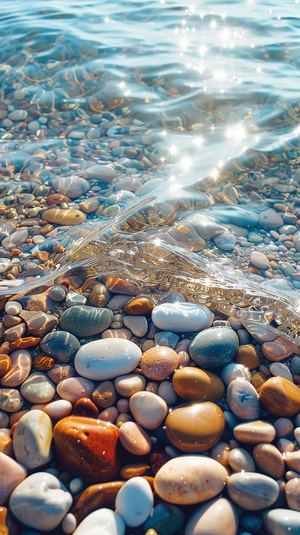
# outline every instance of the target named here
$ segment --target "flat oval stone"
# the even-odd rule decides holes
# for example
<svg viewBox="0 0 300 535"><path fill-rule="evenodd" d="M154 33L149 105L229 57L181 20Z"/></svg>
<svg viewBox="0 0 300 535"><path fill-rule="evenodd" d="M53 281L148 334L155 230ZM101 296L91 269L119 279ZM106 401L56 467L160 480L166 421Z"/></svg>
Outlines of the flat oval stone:
<svg viewBox="0 0 300 535"><path fill-rule="evenodd" d="M13 413L18 411L22 409L24 402L23 398L18 390L10 388L0 388L0 409L9 413Z"/></svg>
<svg viewBox="0 0 300 535"><path fill-rule="evenodd" d="M142 315L146 317L150 316L155 305L153 300L150 298L146 296L137 296L139 297L135 297L129 301L126 305L124 309L124 312L129 315Z"/></svg>
<svg viewBox="0 0 300 535"><path fill-rule="evenodd" d="M59 362L63 363L67 363L72 356L81 348L80 343L78 339L74 335L69 332L65 331L53 331L42 338L40 343L40 347L44 353L59 360Z"/></svg>
<svg viewBox="0 0 300 535"><path fill-rule="evenodd" d="M247 422L236 425L233 430L234 435L237 440L243 443L250 444L269 443L273 441L276 435L276 431L273 425L267 422L261 420L257 420L252 422Z"/></svg>
<svg viewBox="0 0 300 535"><path fill-rule="evenodd" d="M285 470L284 461L281 452L277 449L275 445L266 443L268 444L261 443L256 445L253 450L253 457L260 471L267 475L271 476L275 479L279 479L283 477Z"/></svg>
<svg viewBox="0 0 300 535"><path fill-rule="evenodd" d="M238 506L246 510L255 511L264 509L274 504L278 497L279 493L279 485L275 480L265 475L253 472L239 472L229 476L227 483L227 490L230 497Z"/></svg>
<svg viewBox="0 0 300 535"><path fill-rule="evenodd" d="M215 403L209 402L195 403L186 404L179 407L170 412L166 419L166 434L171 443L180 450L189 453L197 453L205 451L217 444L221 438L225 428L225 420L223 412Z"/></svg>
<svg viewBox="0 0 300 535"><path fill-rule="evenodd" d="M256 390L253 385L246 380L241 378L232 380L229 385L227 391L227 402L232 413L239 418L243 420L254 420L260 418L260 405L259 396Z"/></svg>
<svg viewBox="0 0 300 535"><path fill-rule="evenodd" d="M58 395L64 400L74 403L81 398L85 397L89 397L94 390L95 386L95 383L89 380L82 377L71 377L60 382L57 386L56 390Z"/></svg>
<svg viewBox="0 0 300 535"><path fill-rule="evenodd" d="M168 502L181 505L196 504L200 503L216 496L223 491L225 486L228 475L227 470L218 462L211 458L203 455L181 455L165 463L157 472L154 479L154 488L159 497Z"/></svg>
<svg viewBox="0 0 300 535"><path fill-rule="evenodd" d="M72 496L58 478L51 474L46 472L37 472L29 476L14 489L9 502L10 507L13 513L20 522L26 526L42 531L55 529L60 523L70 508L72 503Z"/></svg>
<svg viewBox="0 0 300 535"><path fill-rule="evenodd" d="M273 416L280 417L291 417L297 414L300 410L300 391L299 387L290 381L282 377L270 377L262 386L259 391L261 403L266 410Z"/></svg>
<svg viewBox="0 0 300 535"><path fill-rule="evenodd" d="M114 168L109 165L103 165L95 164L85 169L83 174L86 179L89 180L97 180L101 182L107 183L111 183L112 181L116 176L116 172Z"/></svg>
<svg viewBox="0 0 300 535"><path fill-rule="evenodd" d="M216 402L221 400L225 394L225 387L223 382L218 375L211 372L194 367L182 367L173 374L172 382L175 392L182 398L189 401L209 401Z"/></svg>
<svg viewBox="0 0 300 535"><path fill-rule="evenodd" d="M61 226L71 226L81 224L87 219L84 213L78 210L72 209L67 209L51 208L43 212L42 217L43 220L49 223L57 224Z"/></svg>
<svg viewBox="0 0 300 535"><path fill-rule="evenodd" d="M11 362L11 366L9 370L1 379L1 385L7 387L13 387L18 386L24 382L27 378L30 372L31 368L32 361L31 356L29 352L25 350L16 350L11 352L10 356Z"/></svg>
<svg viewBox="0 0 300 535"><path fill-rule="evenodd" d="M127 526L131 527L135 527L139 526L146 521L149 516L153 506L154 500L151 487L147 480L141 477L133 477L125 483L117 493L115 504L116 512L121 515Z"/></svg>
<svg viewBox="0 0 300 535"><path fill-rule="evenodd" d="M198 334L192 341L189 347L189 353L192 359L199 367L213 371L219 371L227 364L233 360L236 354L239 344L239 340L237 335L233 329L226 327L212 327L206 329Z"/></svg>
<svg viewBox="0 0 300 535"><path fill-rule="evenodd" d="M246 450L242 448L234 448L229 452L228 459L228 463L234 472L239 472L243 471L250 472L255 472L255 464L253 459L250 453Z"/></svg>
<svg viewBox="0 0 300 535"><path fill-rule="evenodd" d="M85 179L78 176L75 175L71 176L59 176L50 181L53 188L56 192L61 194L66 195L71 199L77 198L87 192L90 188L89 182Z"/></svg>
<svg viewBox="0 0 300 535"><path fill-rule="evenodd" d="M96 481L108 481L113 479L118 475L119 466L116 448L119 434L117 427L109 423L91 418L74 416L68 416L57 423L54 428L54 441L59 459L63 466L67 470L73 475L90 479Z"/></svg>
<svg viewBox="0 0 300 535"><path fill-rule="evenodd" d="M299 535L300 531L300 512L287 509L280 508L276 508L265 512L263 516L265 526L267 531L272 535Z"/></svg>
<svg viewBox="0 0 300 535"><path fill-rule="evenodd" d="M55 386L52 382L47 375L42 372L36 371L38 372L34 372L25 380L20 389L22 396L28 401L32 403L46 403L50 402L54 398L56 391Z"/></svg>
<svg viewBox="0 0 300 535"><path fill-rule="evenodd" d="M250 256L250 263L255 267L259 269L264 270L268 268L269 266L269 261L265 254L261 252L257 251L253 251Z"/></svg>
<svg viewBox="0 0 300 535"><path fill-rule="evenodd" d="M147 429L155 429L161 425L164 420L166 416L168 411L168 407L165 401L155 393L145 391L136 393L130 398L129 407L130 405L130 410L137 423Z"/></svg>
<svg viewBox="0 0 300 535"><path fill-rule="evenodd" d="M76 305L64 311L60 319L60 323L61 329L66 331L78 337L82 337L93 336L102 332L110 326L113 320L113 314L111 310L104 308L98 308L85 305Z"/></svg>
<svg viewBox="0 0 300 535"><path fill-rule="evenodd" d="M101 508L96 510L85 517L75 530L72 535L84 535L96 533L100 535L125 535L125 529L126 529L124 521L121 516L110 509L105 508Z"/></svg>
<svg viewBox="0 0 300 535"><path fill-rule="evenodd" d="M289 508L294 510L296 511L300 511L300 478L296 477L286 482L285 487L285 495ZM300 523L299 526L300 528Z"/></svg>
<svg viewBox="0 0 300 535"><path fill-rule="evenodd" d="M126 397L130 397L134 394L139 391L144 391L146 384L146 378L139 374L129 374L127 375L122 375L114 380L114 384L115 388L119 395Z"/></svg>
<svg viewBox="0 0 300 535"><path fill-rule="evenodd" d="M216 535L236 535L238 529L239 517L238 512L233 503L226 499L221 497L210 501L200 506L192 513L187 522L185 530L185 535L206 535L209 533Z"/></svg>
<svg viewBox="0 0 300 535"><path fill-rule="evenodd" d="M141 357L140 366L143 374L150 379L154 380L161 381L167 378L177 368L179 360L178 354L174 350L169 347L156 345L156 346L145 351Z"/></svg>
<svg viewBox="0 0 300 535"><path fill-rule="evenodd" d="M115 378L120 375L126 374L132 372L138 364L142 353L139 347L132 342L124 339L114 339L112 338L93 341L86 344L80 348L75 357L74 364L77 371L81 376L96 380L103 380Z"/></svg>
<svg viewBox="0 0 300 535"><path fill-rule="evenodd" d="M155 306L152 312L152 321L159 329L176 332L186 332L201 331L211 326L213 319L213 315L209 309L205 306L186 302L177 302L175 303L165 303Z"/></svg>
<svg viewBox="0 0 300 535"><path fill-rule="evenodd" d="M49 462L52 456L51 445L53 435L51 418L43 411L36 409L28 412L23 415L18 422L13 435L13 447L16 459L28 469L32 469L40 467Z"/></svg>
<svg viewBox="0 0 300 535"><path fill-rule="evenodd" d="M69 415L72 409L72 405L69 401L61 399L59 400L60 399L53 401L43 407L43 411L53 420L57 420L65 417Z"/></svg>
<svg viewBox="0 0 300 535"><path fill-rule="evenodd" d="M135 455L146 455L150 452L152 448L152 444L149 436L143 428L135 422L128 421L121 425L119 432L119 438L121 443L126 450Z"/></svg>
<svg viewBox="0 0 300 535"><path fill-rule="evenodd" d="M3 505L10 496L15 487L22 481L26 478L27 474L26 468L4 453L0 452L0 505Z"/></svg>

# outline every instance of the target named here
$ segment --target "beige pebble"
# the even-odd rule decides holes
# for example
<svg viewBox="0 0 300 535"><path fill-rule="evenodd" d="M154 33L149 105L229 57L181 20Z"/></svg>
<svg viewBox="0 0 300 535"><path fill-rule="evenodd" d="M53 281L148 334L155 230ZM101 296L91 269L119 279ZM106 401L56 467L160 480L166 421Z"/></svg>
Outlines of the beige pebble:
<svg viewBox="0 0 300 535"><path fill-rule="evenodd" d="M9 413L17 412L22 409L24 403L24 399L18 390L10 388L0 388L0 409Z"/></svg>
<svg viewBox="0 0 300 535"><path fill-rule="evenodd" d="M53 434L52 422L48 415L44 412L39 410L32 410L23 415L20 419L15 429L13 436L13 445L14 451L17 461L29 469L37 468L49 462L52 456L51 445Z"/></svg>
<svg viewBox="0 0 300 535"><path fill-rule="evenodd" d="M228 458L230 451L230 447L228 443L220 441L219 443L214 446L211 450L211 457L220 463L224 466L228 466Z"/></svg>
<svg viewBox="0 0 300 535"><path fill-rule="evenodd" d="M109 407L100 412L98 416L99 419L102 420L109 422L114 423L117 421L119 414L119 412L117 408L112 406L110 407Z"/></svg>
<svg viewBox="0 0 300 535"><path fill-rule="evenodd" d="M42 219L50 223L57 224L63 226L69 226L77 225L83 223L86 219L85 214L78 210L72 209L67 209L51 208L42 213Z"/></svg>
<svg viewBox="0 0 300 535"><path fill-rule="evenodd" d="M159 497L168 502L181 505L196 504L200 503L216 496L224 489L228 475L226 470L221 464L207 456L193 455L181 455L165 463L157 472L154 479L154 488Z"/></svg>
<svg viewBox="0 0 300 535"><path fill-rule="evenodd" d="M279 479L284 476L285 468L284 463L281 452L277 449L275 445L271 444L266 444L262 443L256 445L253 450L253 457L260 471L267 475L271 476L275 479Z"/></svg>
<svg viewBox="0 0 300 535"><path fill-rule="evenodd" d="M225 498L221 497L214 500L212 500L196 508L196 510L192 513L187 522L185 530L185 535L205 535L209 534L218 535L237 535L239 517L238 512L233 503Z"/></svg>
<svg viewBox="0 0 300 535"><path fill-rule="evenodd" d="M119 432L119 438L121 443L126 450L135 455L147 455L151 451L152 445L149 435L146 432L141 426L134 422L126 422L120 427Z"/></svg>
<svg viewBox="0 0 300 535"><path fill-rule="evenodd" d="M177 368L179 359L177 353L172 349L168 347L164 346L156 346L143 353L141 358L140 365L142 371L144 375L150 379L160 381L165 379Z"/></svg>
<svg viewBox="0 0 300 535"><path fill-rule="evenodd" d="M295 445L293 441L284 438L280 438L277 442L277 446L280 452L283 453L291 452L295 450Z"/></svg>
<svg viewBox="0 0 300 535"><path fill-rule="evenodd" d="M31 368L32 359L29 351L25 350L18 350L11 351L10 355L11 363L12 363L11 367L7 373L1 377L1 385L5 387L15 387L21 385L27 378L30 372Z"/></svg>
<svg viewBox="0 0 300 535"><path fill-rule="evenodd" d="M99 409L103 409L112 406L116 402L117 396L115 388L113 382L109 381L103 381L94 389L91 395L92 399Z"/></svg>
<svg viewBox="0 0 300 535"><path fill-rule="evenodd" d="M274 504L278 497L279 493L279 485L275 480L265 475L253 472L239 472L229 476L227 483L227 488L229 496L239 507L251 511L256 511L267 508Z"/></svg>
<svg viewBox="0 0 300 535"><path fill-rule="evenodd" d="M114 329L111 328L106 330L101 333L101 338L104 339L116 338L117 339L131 340L133 336L133 334L130 330L126 328L122 328Z"/></svg>
<svg viewBox="0 0 300 535"><path fill-rule="evenodd" d="M56 400L51 402L43 407L44 412L52 419L54 419L54 420L63 418L69 415L72 410L72 405L70 401L60 399L62 400Z"/></svg>
<svg viewBox="0 0 300 535"><path fill-rule="evenodd" d="M126 397L130 397L137 392L144 390L146 385L146 378L139 374L129 374L120 376L115 379L114 384L116 390L119 395Z"/></svg>
<svg viewBox="0 0 300 535"><path fill-rule="evenodd" d="M278 438L285 437L290 434L294 432L294 426L292 420L288 418L287 418L282 417L275 420L274 424L273 424L276 430L276 437Z"/></svg>
<svg viewBox="0 0 300 535"><path fill-rule="evenodd" d="M117 416L116 425L119 428L124 424L127 422L132 421L134 421L133 420L132 416L126 413L120 413L118 417Z"/></svg>
<svg viewBox="0 0 300 535"><path fill-rule="evenodd" d="M33 372L22 384L20 390L22 395L25 399L31 403L47 403L53 400L56 392L55 386L45 373L39 372Z"/></svg>
<svg viewBox="0 0 300 535"><path fill-rule="evenodd" d="M289 468L298 472L300 472L300 450L296 450L298 451L288 452L286 452L283 456L284 461Z"/></svg>
<svg viewBox="0 0 300 535"><path fill-rule="evenodd" d="M261 420L257 420L252 422L247 422L236 425L233 430L234 435L237 440L243 443L252 444L258 444L262 442L270 443L274 440L276 433L274 426L267 422Z"/></svg>
<svg viewBox="0 0 300 535"><path fill-rule="evenodd" d="M246 450L242 448L234 448L229 452L228 459L228 463L234 472L239 472L243 471L250 472L255 472L255 464L253 458L250 453Z"/></svg>
<svg viewBox="0 0 300 535"><path fill-rule="evenodd" d="M165 401L156 394L149 392L144 391L135 393L130 399L130 409L137 423L141 425L147 429L154 429L158 427L164 420L166 416L168 411L168 407Z"/></svg>
<svg viewBox="0 0 300 535"><path fill-rule="evenodd" d="M142 337L146 335L148 328L148 324L147 320L144 316L136 315L126 315L123 320L125 325L135 336Z"/></svg>
<svg viewBox="0 0 300 535"><path fill-rule="evenodd" d="M95 383L88 379L81 377L72 377L62 381L58 384L56 389L59 396L63 399L70 401L71 403L75 403L78 399L87 397L88 399L95 388Z"/></svg>
<svg viewBox="0 0 300 535"><path fill-rule="evenodd" d="M295 478L288 481L287 482L285 486L285 494L286 498L289 508L293 510L300 511L300 480L299 478Z"/></svg>
<svg viewBox="0 0 300 535"><path fill-rule="evenodd" d="M243 420L254 420L260 418L260 405L259 396L255 388L250 382L241 378L231 381L227 389L227 402L233 414Z"/></svg>

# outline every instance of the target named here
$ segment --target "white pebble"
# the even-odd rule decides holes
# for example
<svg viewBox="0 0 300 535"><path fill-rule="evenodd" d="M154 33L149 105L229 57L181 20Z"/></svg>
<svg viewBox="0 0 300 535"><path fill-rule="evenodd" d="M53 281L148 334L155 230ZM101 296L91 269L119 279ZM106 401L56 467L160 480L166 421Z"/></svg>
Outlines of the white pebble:
<svg viewBox="0 0 300 535"><path fill-rule="evenodd" d="M135 527L139 526L146 521L150 514L154 502L152 490L150 485L143 477L133 477L125 483L118 492L117 494L115 503L116 511L121 515L127 526L131 527Z"/></svg>

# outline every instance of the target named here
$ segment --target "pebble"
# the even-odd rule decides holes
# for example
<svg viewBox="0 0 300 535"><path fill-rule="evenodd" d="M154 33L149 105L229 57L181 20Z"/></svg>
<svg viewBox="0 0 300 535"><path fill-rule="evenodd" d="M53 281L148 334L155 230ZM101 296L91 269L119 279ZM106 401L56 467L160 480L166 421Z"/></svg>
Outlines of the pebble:
<svg viewBox="0 0 300 535"><path fill-rule="evenodd" d="M81 376L96 380L103 380L115 378L120 375L126 374L132 372L138 364L142 353L139 347L131 341L123 339L116 339L112 338L108 339L97 340L86 344L80 348L75 357L74 364L77 371Z"/></svg>
<svg viewBox="0 0 300 535"><path fill-rule="evenodd" d="M221 371L220 375L225 384L228 385L232 381L239 378L251 382L251 374L248 368L242 364L238 364L234 362L232 362L224 366L224 367Z"/></svg>
<svg viewBox="0 0 300 535"><path fill-rule="evenodd" d="M107 508L103 507L94 511L87 516L78 526L74 531L73 535L87 535L88 533L92 534L96 533L100 535L125 535L125 524L123 518L118 514L111 510Z"/></svg>
<svg viewBox="0 0 300 535"><path fill-rule="evenodd" d="M28 412L23 415L18 422L13 435L13 447L15 456L18 462L25 466L28 469L32 469L40 467L44 465L50 461L52 456L51 444L53 435L51 418L43 411L36 409Z"/></svg>
<svg viewBox="0 0 300 535"><path fill-rule="evenodd" d="M168 411L168 407L165 401L156 394L151 392L143 391L145 392L138 392L131 396L129 404L131 412L137 423L144 427L146 429L150 429L150 430L158 428L162 423L166 416Z"/></svg>
<svg viewBox="0 0 300 535"><path fill-rule="evenodd" d="M250 472L255 472L255 463L250 453L246 450L242 448L233 448L228 455L228 463L234 472L243 472L241 471Z"/></svg>
<svg viewBox="0 0 300 535"><path fill-rule="evenodd" d="M73 409L73 415L80 416L97 418L99 412L98 408L95 404L90 398L86 397L82 398L79 398L75 403ZM100 416L99 419L101 419Z"/></svg>
<svg viewBox="0 0 300 535"><path fill-rule="evenodd" d="M129 302L125 305L124 312L129 315L141 315L147 317L151 316L152 311L155 305L154 306L154 302L151 298L144 296L140 296L132 299L128 301Z"/></svg>
<svg viewBox="0 0 300 535"><path fill-rule="evenodd" d="M45 472L38 472L30 475L15 488L10 498L9 504L12 511L16 518L26 526L34 528L43 531L55 529L60 523L70 508L72 503L72 496L60 480L52 474Z"/></svg>
<svg viewBox="0 0 300 535"><path fill-rule="evenodd" d="M283 377L284 378L292 382L294 382L293 377L289 369L285 364L275 362L271 364L269 369L273 376Z"/></svg>
<svg viewBox="0 0 300 535"><path fill-rule="evenodd" d="M119 438L121 443L126 450L135 455L146 455L150 452L152 448L152 444L149 436L143 428L138 424L134 422L128 422L123 423L119 429Z"/></svg>
<svg viewBox="0 0 300 535"><path fill-rule="evenodd" d="M262 443L256 445L253 450L253 457L260 471L276 479L282 478L285 472L284 461L281 453L275 445L271 444L266 444Z"/></svg>
<svg viewBox="0 0 300 535"><path fill-rule="evenodd" d="M236 245L236 238L234 234L230 232L224 232L224 233L216 235L213 239L214 244L221 250L226 252L233 251Z"/></svg>
<svg viewBox="0 0 300 535"><path fill-rule="evenodd" d="M178 302L176 303L166 303L160 304L154 307L151 317L154 324L160 329L175 332L186 332L201 331L211 326L213 319L213 315L207 307L186 302Z"/></svg>
<svg viewBox="0 0 300 535"><path fill-rule="evenodd" d="M187 522L185 530L185 535L206 535L209 533L215 535L237 535L239 520L239 515L237 510L233 503L225 498L221 497L216 499L208 501L208 502L196 508L196 510L192 513Z"/></svg>
<svg viewBox="0 0 300 535"><path fill-rule="evenodd" d="M154 488L159 497L169 503L182 505L197 504L213 498L223 491L227 480L228 475L226 469L219 463L213 459L202 455L181 455L165 463L157 472L154 479Z"/></svg>
<svg viewBox="0 0 300 535"><path fill-rule="evenodd" d="M65 304L67 308L77 305L85 305L87 300L86 297L73 291L69 291L66 296L65 300Z"/></svg>
<svg viewBox="0 0 300 535"><path fill-rule="evenodd" d="M53 383L57 385L58 384L62 381L68 378L74 377L76 374L74 367L66 364L55 364L47 373L48 376Z"/></svg>
<svg viewBox="0 0 300 535"><path fill-rule="evenodd" d="M31 356L29 352L25 350L15 350L10 353L10 357L11 365L10 369L2 376L0 382L2 386L7 387L15 387L21 385L27 378L30 372L31 368L32 361Z"/></svg>
<svg viewBox="0 0 300 535"><path fill-rule="evenodd" d="M278 362L286 359L293 353L288 346L284 341L280 341L276 340L278 341L272 342L273 341L263 343L261 347L262 352L266 359L272 362Z"/></svg>
<svg viewBox="0 0 300 535"><path fill-rule="evenodd" d="M85 170L83 174L86 179L89 180L97 180L101 182L107 183L111 183L114 179L116 177L116 173L114 168L110 166L106 165L100 165L96 164L86 169Z"/></svg>
<svg viewBox="0 0 300 535"><path fill-rule="evenodd" d="M212 328L207 328L194 337L189 347L189 352L192 359L199 367L215 372L220 370L227 364L233 360L236 354L239 344L239 340L237 335L233 329L226 327L210 327Z"/></svg>
<svg viewBox="0 0 300 535"><path fill-rule="evenodd" d="M272 208L268 208L268 209L260 213L259 217L259 221L262 228L268 230L272 229L273 230L278 228L282 226L284 222L280 214L273 209Z"/></svg>
<svg viewBox="0 0 300 535"><path fill-rule="evenodd" d="M122 375L116 378L114 382L115 388L119 395L126 397L130 397L137 392L144 390L146 385L146 379L143 375L137 374L130 374L126 375Z"/></svg>
<svg viewBox="0 0 300 535"><path fill-rule="evenodd" d="M84 397L90 397L95 388L95 383L83 377L78 377L70 377L59 382L56 388L57 394L64 400L66 400L72 403L76 403L77 400Z"/></svg>
<svg viewBox="0 0 300 535"><path fill-rule="evenodd" d="M296 477L286 482L285 487L285 495L289 508L296 511L300 511L300 479ZM299 527L300 529L300 524Z"/></svg>
<svg viewBox="0 0 300 535"><path fill-rule="evenodd" d="M170 412L167 417L165 422L166 430L166 434L171 444L180 450L189 453L199 453L208 450L217 444L221 438L225 428L225 419L222 411L216 403L208 402L195 402L182 405Z"/></svg>
<svg viewBox="0 0 300 535"><path fill-rule="evenodd" d="M45 373L37 371L31 374L22 384L20 390L23 398L32 403L46 403L50 402L54 398L56 391L55 386Z"/></svg>
<svg viewBox="0 0 300 535"><path fill-rule="evenodd" d="M1 243L2 247L9 249L14 249L19 247L23 245L28 237L28 231L29 230L25 229L23 230L19 230L14 232L8 236L3 239Z"/></svg>
<svg viewBox="0 0 300 535"><path fill-rule="evenodd" d="M287 509L279 508L275 508L265 512L263 516L264 523L266 528L271 535L299 535L300 531L300 512Z"/></svg>
<svg viewBox="0 0 300 535"><path fill-rule="evenodd" d="M260 405L259 396L253 385L243 378L238 378L231 381L227 389L227 402L232 413L240 419L245 420L252 420L259 419L261 410Z"/></svg>
<svg viewBox="0 0 300 535"><path fill-rule="evenodd" d="M276 431L273 425L268 422L260 420L257 420L252 422L247 422L241 423L235 426L233 430L234 435L237 440L243 443L248 444L270 443L275 439Z"/></svg>
<svg viewBox="0 0 300 535"><path fill-rule="evenodd" d="M218 375L211 372L194 367L184 367L174 372L172 380L172 384L176 393L185 400L192 401L206 401L219 402L225 395L225 389L224 384Z"/></svg>
<svg viewBox="0 0 300 535"><path fill-rule="evenodd" d="M93 390L92 394L92 398L95 403L99 408L104 409L113 405L116 401L117 396L116 391L114 385L111 381L103 381Z"/></svg>
<svg viewBox="0 0 300 535"><path fill-rule="evenodd" d="M80 343L78 339L74 335L69 332L61 330L62 331L54 331L49 333L41 339L40 347L44 353L53 357L57 359L62 363L67 363L72 356L80 349Z"/></svg>
<svg viewBox="0 0 300 535"><path fill-rule="evenodd" d="M9 498L12 492L17 485L26 478L27 474L26 468L9 456L0 451L0 505L3 505Z"/></svg>
<svg viewBox="0 0 300 535"><path fill-rule="evenodd" d="M12 365L12 362L9 356L5 354L0 354L0 377L2 377L8 372Z"/></svg>
<svg viewBox="0 0 300 535"><path fill-rule="evenodd" d="M279 485L275 480L265 475L253 472L245 472L243 471L230 475L227 482L227 489L229 496L237 506L250 511L255 511L264 509L274 504L279 495Z"/></svg>
<svg viewBox="0 0 300 535"><path fill-rule="evenodd" d="M152 510L149 517L143 525L143 529L147 531L146 535L153 535L167 533L171 535L175 534L181 527L184 521L184 516L182 510L178 507L174 505L166 503L158 503Z"/></svg>
<svg viewBox="0 0 300 535"><path fill-rule="evenodd" d="M74 175L72 176L60 176L53 179L50 183L56 193L59 193L67 196L71 199L75 199L79 197L89 191L90 187L90 183L85 179L78 176Z"/></svg>
<svg viewBox="0 0 300 535"><path fill-rule="evenodd" d="M70 226L82 224L86 219L86 217L84 213L78 210L72 209L67 209L51 208L43 212L42 216L42 220L52 224L56 224L62 226Z"/></svg>
<svg viewBox="0 0 300 535"><path fill-rule="evenodd" d="M18 390L10 388L0 388L0 410L10 413L16 412L22 409L24 401L23 398Z"/></svg>
<svg viewBox="0 0 300 535"><path fill-rule="evenodd" d="M19 302L15 301L8 301L5 305L4 309L5 309L6 314L8 314L14 316L18 315L22 310L22 306Z"/></svg>
<svg viewBox="0 0 300 535"><path fill-rule="evenodd" d="M139 294L140 293L140 289L138 285L127 281L118 277L111 276L106 279L106 286L107 288L111 293L124 295L129 296L134 296Z"/></svg>
<svg viewBox="0 0 300 535"><path fill-rule="evenodd" d="M143 374L148 378L154 380L161 381L165 379L171 375L178 366L179 360L178 354L172 349L168 347L162 346L156 346L144 352L141 357L140 364L141 369Z"/></svg>
<svg viewBox="0 0 300 535"><path fill-rule="evenodd" d="M60 319L60 325L62 330L70 333L77 337L82 337L93 336L106 330L111 324L113 320L113 314L110 310L103 308L98 308L85 305L76 305L65 310Z"/></svg>
<svg viewBox="0 0 300 535"><path fill-rule="evenodd" d="M137 527L147 520L153 507L154 501L152 490L150 484L143 477L133 477L124 484L117 493L115 504L116 512L120 514L125 522L126 525L130 527Z"/></svg>
<svg viewBox="0 0 300 535"><path fill-rule="evenodd" d="M126 482L117 480L119 481L113 481L106 483L99 483L87 486L80 495L71 511L71 512L75 517L78 524L86 517L96 509L100 510L107 507L113 509L115 505L115 498L119 490Z"/></svg>
<svg viewBox="0 0 300 535"><path fill-rule="evenodd" d="M25 120L28 116L28 112L26 110L22 109L18 109L13 111L8 114L8 118L13 121L21 121Z"/></svg>
<svg viewBox="0 0 300 535"><path fill-rule="evenodd" d="M145 317L143 316L133 315L135 316L126 315L123 320L125 326L136 336L141 337L145 336L148 330L148 323Z"/></svg>
<svg viewBox="0 0 300 535"><path fill-rule="evenodd" d="M289 468L297 472L300 472L300 450L295 450L297 451L287 451L285 452L283 457L286 464Z"/></svg>
<svg viewBox="0 0 300 535"><path fill-rule="evenodd" d="M69 416L60 420L56 424L54 428L54 441L59 459L62 464L72 475L89 479L100 482L113 480L117 476L119 468L119 463L116 449L119 433L117 428L112 424L91 418L74 416Z"/></svg>
<svg viewBox="0 0 300 535"><path fill-rule="evenodd" d="M73 408L71 402L67 400L59 399L54 401L53 401L43 407L43 411L53 420L56 420L61 419L69 415Z"/></svg>
<svg viewBox="0 0 300 535"><path fill-rule="evenodd" d="M250 263L255 267L259 269L264 270L268 268L269 266L269 261L265 254L258 251L253 251L250 256Z"/></svg>
<svg viewBox="0 0 300 535"><path fill-rule="evenodd" d="M290 381L282 377L272 377L263 384L259 392L262 406L273 416L278 417L291 417L296 415L300 409L300 388Z"/></svg>

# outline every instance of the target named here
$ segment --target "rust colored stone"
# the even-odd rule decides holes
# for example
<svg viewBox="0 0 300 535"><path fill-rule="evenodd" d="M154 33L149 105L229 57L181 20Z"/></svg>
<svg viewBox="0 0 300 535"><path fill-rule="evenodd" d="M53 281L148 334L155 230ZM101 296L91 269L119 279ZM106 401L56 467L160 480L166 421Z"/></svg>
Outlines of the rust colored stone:
<svg viewBox="0 0 300 535"><path fill-rule="evenodd" d="M293 352L287 345L285 345L283 341L276 341L276 340L272 342L266 342L262 344L261 349L263 354L268 360L272 362L276 362L284 360L288 358Z"/></svg>
<svg viewBox="0 0 300 535"><path fill-rule="evenodd" d="M102 482L112 480L117 476L119 469L119 465L117 453L117 445L119 433L117 427L109 423L92 418L75 416L69 416L60 420L54 427L54 440L59 460L64 468L73 475L89 479L93 481Z"/></svg>
<svg viewBox="0 0 300 535"><path fill-rule="evenodd" d="M54 230L54 226L50 224L47 224L45 225L41 228L40 233L42 235L46 235L53 230Z"/></svg>
<svg viewBox="0 0 300 535"><path fill-rule="evenodd" d="M234 359L236 363L241 364L245 366L251 371L258 368L260 364L260 358L258 352L254 346L250 344L240 345L239 347L236 354L235 359Z"/></svg>
<svg viewBox="0 0 300 535"><path fill-rule="evenodd" d="M150 466L148 464L144 463L136 463L134 464L130 464L126 465L121 469L120 474L122 478L128 480L132 478L133 477L143 476L146 472L150 470Z"/></svg>
<svg viewBox="0 0 300 535"><path fill-rule="evenodd" d="M0 377L1 377L6 374L9 370L11 368L12 364L10 357L6 354L0 354Z"/></svg>
<svg viewBox="0 0 300 535"><path fill-rule="evenodd" d="M73 414L77 416L96 418L99 412L98 408L92 400L88 398L81 398L76 401L76 402L73 409Z"/></svg>
<svg viewBox="0 0 300 535"><path fill-rule="evenodd" d="M2 354L9 355L10 349L10 344L7 342L3 342L0 347L0 352L1 356Z"/></svg>
<svg viewBox="0 0 300 535"><path fill-rule="evenodd" d="M112 481L104 483L92 485L86 488L80 496L73 508L71 512L76 518L78 524L88 515L94 511L101 508L107 508L114 509L116 496L121 487L125 484L125 481Z"/></svg>
<svg viewBox="0 0 300 535"><path fill-rule="evenodd" d="M11 437L8 436L3 433L4 434L0 434L0 452L5 454L9 456L14 458L13 446L13 442ZM0 530L0 535L1 535L1 531Z"/></svg>
<svg viewBox="0 0 300 535"><path fill-rule="evenodd" d="M297 414L300 410L300 388L287 379L280 377L270 377L262 386L259 392L262 406L273 416L278 417L291 417Z"/></svg>
<svg viewBox="0 0 300 535"><path fill-rule="evenodd" d="M62 194L58 193L54 193L47 196L47 202L50 206L54 205L58 205L65 202L70 202L71 200L70 198Z"/></svg>
<svg viewBox="0 0 300 535"><path fill-rule="evenodd" d="M155 305L154 301L150 298L145 296L141 296L131 299L126 305L124 311L126 314L133 315L142 315L148 317L150 316Z"/></svg>
<svg viewBox="0 0 300 535"><path fill-rule="evenodd" d="M40 337L24 337L10 344L10 349L11 351L15 349L22 349L30 347L33 347L38 345L41 339Z"/></svg>
<svg viewBox="0 0 300 535"><path fill-rule="evenodd" d="M260 389L263 385L266 382L267 378L262 372L256 372L252 375L251 380L251 382L258 393Z"/></svg>
<svg viewBox="0 0 300 535"><path fill-rule="evenodd" d="M123 279L116 277L112 276L107 278L106 283L107 289L113 293L128 295L132 295L136 296L140 293L140 289L136 284L132 283L129 282Z"/></svg>
<svg viewBox="0 0 300 535"><path fill-rule="evenodd" d="M170 456L169 458L165 453L159 452L153 452L151 455L150 460L151 468L154 474L156 474L160 468L170 460Z"/></svg>
<svg viewBox="0 0 300 535"><path fill-rule="evenodd" d="M37 255L38 260L42 263L45 263L49 258L49 253L46 251L40 251Z"/></svg>
<svg viewBox="0 0 300 535"><path fill-rule="evenodd" d="M35 368L39 371L48 371L54 366L55 362L53 358L48 356L41 355L36 357L35 358L33 364Z"/></svg>

